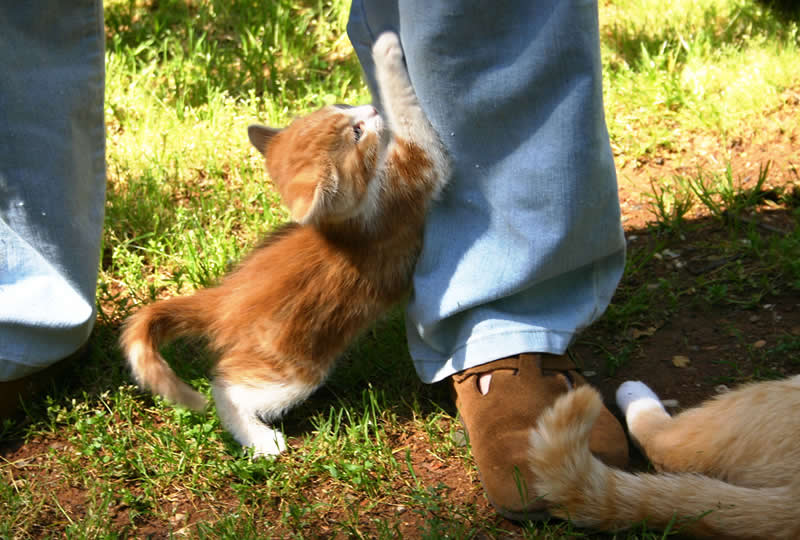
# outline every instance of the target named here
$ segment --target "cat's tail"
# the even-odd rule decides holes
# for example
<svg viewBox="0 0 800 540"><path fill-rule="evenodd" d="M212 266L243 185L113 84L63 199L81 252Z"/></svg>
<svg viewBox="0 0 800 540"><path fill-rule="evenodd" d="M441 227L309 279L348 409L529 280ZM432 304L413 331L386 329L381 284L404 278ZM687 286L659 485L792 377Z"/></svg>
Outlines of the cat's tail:
<svg viewBox="0 0 800 540"><path fill-rule="evenodd" d="M206 398L177 377L158 351L160 345L173 338L204 333L207 327L207 318L208 304L201 291L195 295L170 298L143 307L125 322L120 341L124 353L134 377L139 386L163 397L170 401L195 410L203 410L207 403Z"/></svg>
<svg viewBox="0 0 800 540"><path fill-rule="evenodd" d="M531 432L530 464L537 479L534 491L545 500L552 515L570 520L578 525L603 530L618 530L641 524L658 529L680 530L695 536L718 538L800 538L800 514L790 486L758 489L738 487L712 478L695 474L633 474L609 467L593 456L589 449L589 437L594 423L602 408L601 398L595 390L587 386L583 386L563 396L541 416L536 429Z"/></svg>

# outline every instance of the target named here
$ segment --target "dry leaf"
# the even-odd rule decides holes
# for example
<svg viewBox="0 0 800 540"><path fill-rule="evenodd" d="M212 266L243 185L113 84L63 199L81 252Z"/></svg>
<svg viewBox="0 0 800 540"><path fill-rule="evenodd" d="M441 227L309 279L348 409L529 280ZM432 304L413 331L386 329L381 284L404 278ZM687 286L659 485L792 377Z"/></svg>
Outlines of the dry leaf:
<svg viewBox="0 0 800 540"><path fill-rule="evenodd" d="M672 363L675 367L684 368L690 364L690 360L687 356L677 355L672 357Z"/></svg>
<svg viewBox="0 0 800 540"><path fill-rule="evenodd" d="M763 348L766 344L767 343L766 340L762 340L764 339L760 340L759 340L754 343L753 342L753 347L757 349Z"/></svg>
<svg viewBox="0 0 800 540"><path fill-rule="evenodd" d="M644 330L641 330L634 327L631 331L631 337L634 339L638 339L642 337L649 337L653 335L658 329L652 326Z"/></svg>

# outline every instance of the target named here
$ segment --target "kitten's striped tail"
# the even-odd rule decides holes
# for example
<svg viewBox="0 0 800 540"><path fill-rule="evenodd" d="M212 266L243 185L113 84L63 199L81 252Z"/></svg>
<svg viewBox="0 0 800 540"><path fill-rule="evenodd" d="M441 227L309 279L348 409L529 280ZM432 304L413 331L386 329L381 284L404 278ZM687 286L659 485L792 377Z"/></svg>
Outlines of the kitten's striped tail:
<svg viewBox="0 0 800 540"><path fill-rule="evenodd" d="M531 436L530 464L537 478L536 493L549 503L549 510L552 515L570 520L578 525L603 530L619 530L643 523L652 528L678 530L696 536L715 538L800 538L800 508L792 496L793 486L754 489L736 486L698 474L633 474L609 467L593 456L589 449L589 435L602 406L600 395L589 386L583 386L559 398L553 407L544 412Z"/></svg>
<svg viewBox="0 0 800 540"><path fill-rule="evenodd" d="M135 379L140 387L148 389L172 402L197 410L203 410L207 403L206 398L177 377L158 351L160 345L170 339L185 335L195 335L203 333L207 326L205 314L208 309L207 300L199 293L191 296L176 297L154 303L143 307L126 321L120 340L122 348Z"/></svg>

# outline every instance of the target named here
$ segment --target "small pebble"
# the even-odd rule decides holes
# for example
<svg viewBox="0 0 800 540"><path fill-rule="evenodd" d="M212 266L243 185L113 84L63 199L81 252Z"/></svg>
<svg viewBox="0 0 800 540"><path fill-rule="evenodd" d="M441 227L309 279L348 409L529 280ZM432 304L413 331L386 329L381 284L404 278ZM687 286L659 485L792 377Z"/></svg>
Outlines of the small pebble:
<svg viewBox="0 0 800 540"><path fill-rule="evenodd" d="M175 513L169 520L170 523L173 527L180 524L184 523L187 519L187 514L183 513Z"/></svg>
<svg viewBox="0 0 800 540"><path fill-rule="evenodd" d="M465 432L462 430L457 430L452 433L451 438L452 442L458 447L463 447L467 445L467 440Z"/></svg>

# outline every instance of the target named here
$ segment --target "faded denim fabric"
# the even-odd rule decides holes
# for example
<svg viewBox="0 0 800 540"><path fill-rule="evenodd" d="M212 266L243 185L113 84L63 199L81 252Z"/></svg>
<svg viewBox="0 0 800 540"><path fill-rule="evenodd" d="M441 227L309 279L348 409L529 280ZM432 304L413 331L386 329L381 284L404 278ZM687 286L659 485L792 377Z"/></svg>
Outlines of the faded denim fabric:
<svg viewBox="0 0 800 540"><path fill-rule="evenodd" d="M474 2L450 0L436 3L419 0L354 0L347 32L360 58L372 90L376 94L370 47L380 32L391 28L399 33L406 56L410 77L425 111L454 157L454 175L448 188L428 217L422 254L414 277L414 291L406 312L408 343L418 373L425 382L435 382L464 369L525 351L562 354L577 334L605 311L624 269L625 245L621 224L616 177L603 110L600 50L596 1L572 0Z"/></svg>
<svg viewBox="0 0 800 540"><path fill-rule="evenodd" d="M76 351L89 337L95 318L95 295L105 197L105 150L103 112L104 72L104 35L101 0L0 2L0 204L0 381L12 380L33 373Z"/></svg>

